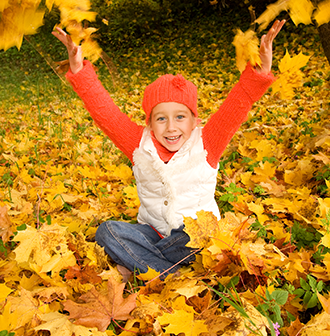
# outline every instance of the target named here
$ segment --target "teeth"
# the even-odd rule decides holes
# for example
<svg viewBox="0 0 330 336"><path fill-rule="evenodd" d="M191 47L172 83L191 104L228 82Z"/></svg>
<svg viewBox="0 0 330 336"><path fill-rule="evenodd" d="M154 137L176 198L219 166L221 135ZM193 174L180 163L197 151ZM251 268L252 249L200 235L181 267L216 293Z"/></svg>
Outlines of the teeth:
<svg viewBox="0 0 330 336"><path fill-rule="evenodd" d="M169 140L176 140L181 136L177 136L175 137L165 137Z"/></svg>

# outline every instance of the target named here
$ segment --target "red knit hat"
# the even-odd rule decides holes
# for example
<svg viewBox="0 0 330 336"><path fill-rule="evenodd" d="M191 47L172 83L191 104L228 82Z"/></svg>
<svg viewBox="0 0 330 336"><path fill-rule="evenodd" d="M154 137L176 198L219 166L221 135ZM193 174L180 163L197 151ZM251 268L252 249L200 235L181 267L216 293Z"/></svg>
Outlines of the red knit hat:
<svg viewBox="0 0 330 336"><path fill-rule="evenodd" d="M165 102L174 102L183 104L187 106L197 118L198 115L197 110L197 87L191 82L185 79L182 75L178 75L174 76L170 74L168 74L160 77L155 81L146 87L143 99L142 106L146 114L146 120L148 124L150 120L151 111L157 104Z"/></svg>

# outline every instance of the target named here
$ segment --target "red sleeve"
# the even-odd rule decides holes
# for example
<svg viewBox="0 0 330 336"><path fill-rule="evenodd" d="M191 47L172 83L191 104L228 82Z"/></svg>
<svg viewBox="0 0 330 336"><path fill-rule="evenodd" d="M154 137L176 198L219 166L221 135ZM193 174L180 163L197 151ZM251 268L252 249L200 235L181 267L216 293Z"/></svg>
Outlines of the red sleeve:
<svg viewBox="0 0 330 336"><path fill-rule="evenodd" d="M212 116L203 129L203 139L204 147L208 153L207 160L210 165L215 168L220 160L221 155L232 138L239 128L242 123L246 120L248 113L252 107L253 103L260 99L270 85L274 82L275 78L271 73L267 75L258 73L248 64L245 70L242 74L238 83L233 88L224 102L216 113Z"/></svg>
<svg viewBox="0 0 330 336"><path fill-rule="evenodd" d="M84 102L86 108L97 125L129 159L133 163L133 152L138 147L143 131L143 126L140 126L130 120L128 116L120 111L118 107L114 103L109 94L102 85L89 61L84 61L84 68L76 74L74 74L69 70L66 77L71 84L74 90Z"/></svg>

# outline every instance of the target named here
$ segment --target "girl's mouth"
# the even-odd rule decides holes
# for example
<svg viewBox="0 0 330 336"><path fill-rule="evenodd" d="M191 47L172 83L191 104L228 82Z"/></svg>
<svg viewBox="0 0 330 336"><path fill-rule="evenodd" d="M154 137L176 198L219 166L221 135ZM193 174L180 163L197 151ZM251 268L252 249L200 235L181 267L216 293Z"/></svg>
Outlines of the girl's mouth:
<svg viewBox="0 0 330 336"><path fill-rule="evenodd" d="M182 135L177 135L179 136L165 137L165 139L166 141L171 144L176 144L179 140L181 136Z"/></svg>

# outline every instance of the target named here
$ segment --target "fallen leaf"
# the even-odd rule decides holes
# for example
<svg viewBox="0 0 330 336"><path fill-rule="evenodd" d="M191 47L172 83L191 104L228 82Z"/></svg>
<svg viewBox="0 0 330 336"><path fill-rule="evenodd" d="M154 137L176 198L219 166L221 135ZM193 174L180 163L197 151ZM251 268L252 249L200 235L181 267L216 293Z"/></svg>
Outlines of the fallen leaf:
<svg viewBox="0 0 330 336"><path fill-rule="evenodd" d="M8 242L10 238L13 234L12 228L12 224L8 215L8 211L7 206L3 206L1 207L0 208L0 235L3 242L6 243Z"/></svg>
<svg viewBox="0 0 330 336"><path fill-rule="evenodd" d="M123 299L123 291L125 287L125 283L118 284L114 279L115 278L110 277L107 286L107 291L103 294L99 292L93 287L88 293L81 295L79 299L85 303L77 303L71 300L68 300L63 303L64 307L70 314L70 318L75 319L75 324L79 324L88 327L97 327L99 331L105 331L113 319L126 320L130 318L130 313L136 306L136 301L137 293L131 294L127 297Z"/></svg>

